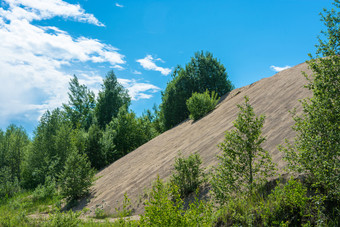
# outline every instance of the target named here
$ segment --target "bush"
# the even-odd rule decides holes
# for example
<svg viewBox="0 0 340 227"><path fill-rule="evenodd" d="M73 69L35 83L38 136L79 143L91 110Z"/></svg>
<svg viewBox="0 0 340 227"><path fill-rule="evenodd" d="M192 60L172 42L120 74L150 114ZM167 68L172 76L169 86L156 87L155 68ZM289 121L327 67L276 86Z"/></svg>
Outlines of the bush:
<svg viewBox="0 0 340 227"><path fill-rule="evenodd" d="M217 104L219 100L218 94L214 92L216 91L212 91L211 95L210 95L208 90L205 91L207 92L201 93L194 92L192 95L186 102L187 107L190 113L189 117L193 120L198 120L209 112L213 110Z"/></svg>
<svg viewBox="0 0 340 227"><path fill-rule="evenodd" d="M145 211L140 220L140 226L212 226L211 216L212 218L212 204L196 200L190 204L188 209L184 211L184 201L180 198L180 194L177 186L170 184L165 184L158 178L152 188L150 196L149 201L146 202Z"/></svg>
<svg viewBox="0 0 340 227"><path fill-rule="evenodd" d="M10 168L5 166L5 167L0 168L0 198L3 197L10 197L14 195L16 193L20 191L20 188L18 179L15 177L14 179L11 177Z"/></svg>
<svg viewBox="0 0 340 227"><path fill-rule="evenodd" d="M55 180L48 176L47 178L46 176L45 184L43 185L39 184L37 188L34 191L32 195L34 201L35 200L41 200L43 201L47 199L48 198L53 198L57 193L57 188Z"/></svg>
<svg viewBox="0 0 340 227"><path fill-rule="evenodd" d="M94 171L91 168L90 163L87 158L86 154L79 154L75 148L71 153L66 162L64 170L59 177L61 181L60 183L61 189L61 194L69 201L73 201L78 199L84 196L88 193L89 189L92 185L94 175Z"/></svg>
<svg viewBox="0 0 340 227"><path fill-rule="evenodd" d="M300 226L304 224L310 224L315 225L317 220L320 219L321 210L322 206L322 198L316 195L313 197L308 197L307 192L307 188L300 181L291 179L285 185L279 184L268 197L267 201L260 209L260 213L263 224L271 226L276 225L281 225L284 223L290 226Z"/></svg>
<svg viewBox="0 0 340 227"><path fill-rule="evenodd" d="M70 227L75 226L79 226L81 223L81 219L79 219L79 218L81 214L80 212L73 212L71 209L70 211L63 213L59 211L54 214L51 214L48 219L47 221L42 223L42 226L52 226L59 227L66 226Z"/></svg>
<svg viewBox="0 0 340 227"><path fill-rule="evenodd" d="M179 189L180 194L182 198L183 198L192 192L194 192L199 186L202 182L203 172L200 166L202 162L200 156L197 154L192 154L187 158L183 158L180 153L179 156L175 159L175 163L174 165L175 171L172 175L171 178L171 182L176 185Z"/></svg>

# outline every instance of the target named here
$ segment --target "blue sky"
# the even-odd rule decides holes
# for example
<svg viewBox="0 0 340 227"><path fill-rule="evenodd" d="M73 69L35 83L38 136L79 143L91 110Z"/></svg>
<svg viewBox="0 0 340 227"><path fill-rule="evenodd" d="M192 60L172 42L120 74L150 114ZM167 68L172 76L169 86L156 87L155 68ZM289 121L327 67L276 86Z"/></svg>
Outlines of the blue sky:
<svg viewBox="0 0 340 227"><path fill-rule="evenodd" d="M56 108L67 101L68 82L72 75L76 74L80 81L96 92L100 89L101 80L109 70L113 69L122 84L128 89L132 99L131 109L139 115L145 110L161 103L161 92L171 78L171 71L178 64L184 66L197 50L210 51L224 64L230 79L237 88L270 76L281 70L301 63L308 59L307 53L314 53L318 35L323 28L319 13L324 8L331 8L332 1L328 0L204 0L118 0L78 0L0 0L0 128L4 129L11 123L23 125L30 134L37 125L40 116L48 109Z"/></svg>

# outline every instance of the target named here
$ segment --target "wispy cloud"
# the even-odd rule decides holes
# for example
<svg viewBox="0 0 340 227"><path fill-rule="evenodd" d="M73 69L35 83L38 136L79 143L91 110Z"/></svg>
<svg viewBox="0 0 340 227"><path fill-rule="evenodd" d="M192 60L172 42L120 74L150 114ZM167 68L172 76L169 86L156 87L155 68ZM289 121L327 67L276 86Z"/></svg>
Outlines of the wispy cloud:
<svg viewBox="0 0 340 227"><path fill-rule="evenodd" d="M78 5L70 4L61 0L3 0L0 10L0 76L1 80L0 89L0 126L5 124L14 115L24 115L28 118L37 118L47 109L58 107L67 100L68 83L71 76L62 69L66 66L71 67L83 62L102 63L108 63L115 68L124 68L120 65L125 64L124 55L120 54L117 48L95 39L81 37L73 37L67 32L52 26L40 26L33 22L58 16L99 26L104 26L92 14L88 14ZM100 77L84 72L79 78L92 89L98 82Z"/></svg>
<svg viewBox="0 0 340 227"><path fill-rule="evenodd" d="M289 68L291 68L291 66L287 66L289 65L282 67L280 67L272 65L273 66L270 66L271 69L276 72L279 72Z"/></svg>
<svg viewBox="0 0 340 227"><path fill-rule="evenodd" d="M165 62L163 60L159 58L155 59L150 55L147 55L146 57L142 59L138 59L137 61L144 69L149 70L157 71L161 72L162 75L168 75L170 74L172 70L170 68L166 68L160 67L155 64L155 61L159 61L163 63Z"/></svg>
<svg viewBox="0 0 340 227"><path fill-rule="evenodd" d="M122 5L116 2L115 5L116 7L123 8L125 6L123 5Z"/></svg>
<svg viewBox="0 0 340 227"><path fill-rule="evenodd" d="M134 70L131 72L136 75L141 75L142 73L140 71Z"/></svg>
<svg viewBox="0 0 340 227"><path fill-rule="evenodd" d="M147 83L141 83L133 79L132 80L128 79L124 79L118 78L118 82L122 84L124 87L128 89L130 95L132 100L148 99L152 97L152 94L157 92L161 90L160 88L154 85Z"/></svg>
<svg viewBox="0 0 340 227"><path fill-rule="evenodd" d="M1 15L8 20L21 19L25 19L29 21L35 20L39 20L52 18L58 16L66 18L72 18L78 21L93 24L99 26L104 26L100 21L91 14L85 13L85 10L81 8L80 4L71 4L66 2L62 0L4 0L9 6L10 10L8 11L0 9L0 15L4 12L7 14Z"/></svg>

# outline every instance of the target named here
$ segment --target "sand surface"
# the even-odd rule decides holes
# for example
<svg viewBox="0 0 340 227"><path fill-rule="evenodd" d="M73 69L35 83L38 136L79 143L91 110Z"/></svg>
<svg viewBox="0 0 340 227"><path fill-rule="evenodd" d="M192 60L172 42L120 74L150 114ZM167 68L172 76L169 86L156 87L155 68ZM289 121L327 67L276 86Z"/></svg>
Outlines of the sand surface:
<svg viewBox="0 0 340 227"><path fill-rule="evenodd" d="M266 118L262 133L267 139L264 144L264 148L269 151L281 171L285 164L282 160L282 154L277 150L277 145L282 144L286 138L291 140L295 135L291 127L295 124L289 111L295 108L298 114L302 111L301 103L297 100L310 96L311 92L302 87L308 82L300 71L304 71L310 74L307 64L303 63L292 68L282 71L271 77L263 79L255 83L235 90L224 96L214 111L197 121L187 120L170 130L160 135L109 166L97 174L98 179L92 189L92 196L78 208L85 206L93 211L98 206L103 206L105 210L112 213L118 206L121 206L125 192L135 205L135 214L141 213L143 209L141 198L146 189L150 187L151 183L158 175L165 180L170 176L174 159L180 150L185 157L194 152L200 153L204 167L210 167L217 164L216 155L221 153L217 145L223 141L225 131L233 128L233 122L236 118L239 111L237 104L244 104L244 96L248 96L256 114L264 114Z"/></svg>

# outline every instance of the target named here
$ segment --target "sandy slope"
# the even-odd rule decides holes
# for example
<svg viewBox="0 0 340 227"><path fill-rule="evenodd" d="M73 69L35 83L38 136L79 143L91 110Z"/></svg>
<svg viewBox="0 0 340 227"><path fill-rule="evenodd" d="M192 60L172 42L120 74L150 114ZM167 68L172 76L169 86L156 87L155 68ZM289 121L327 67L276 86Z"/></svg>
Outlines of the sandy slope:
<svg viewBox="0 0 340 227"><path fill-rule="evenodd" d="M274 161L282 168L284 164L281 160L282 156L277 149L277 145L284 142L284 138L291 139L294 135L291 127L293 124L292 115L287 111L297 108L297 113L301 113L301 105L298 100L310 95L309 91L302 86L306 83L306 79L302 76L301 71L310 72L305 63L283 71L269 78L266 78L247 86L235 90L228 94L224 98L214 111L196 122L189 120L155 138L101 171L98 175L100 177L96 182L93 188L93 196L90 201L86 206L92 210L98 205L103 205L106 210L114 213L114 208L122 204L123 196L126 192L133 203L137 203L143 192L158 175L162 178L169 177L173 163L178 151L180 151L186 156L196 151L200 154L203 161L203 166L207 167L216 165L217 161L216 156L220 152L217 146L224 138L224 132L231 129L238 113L238 109L236 105L244 103L244 96L249 96L250 102L253 106L257 114L265 114L266 118L263 130L263 134L267 139L264 146L265 149L269 150ZM140 204L136 211L137 214L143 210Z"/></svg>

